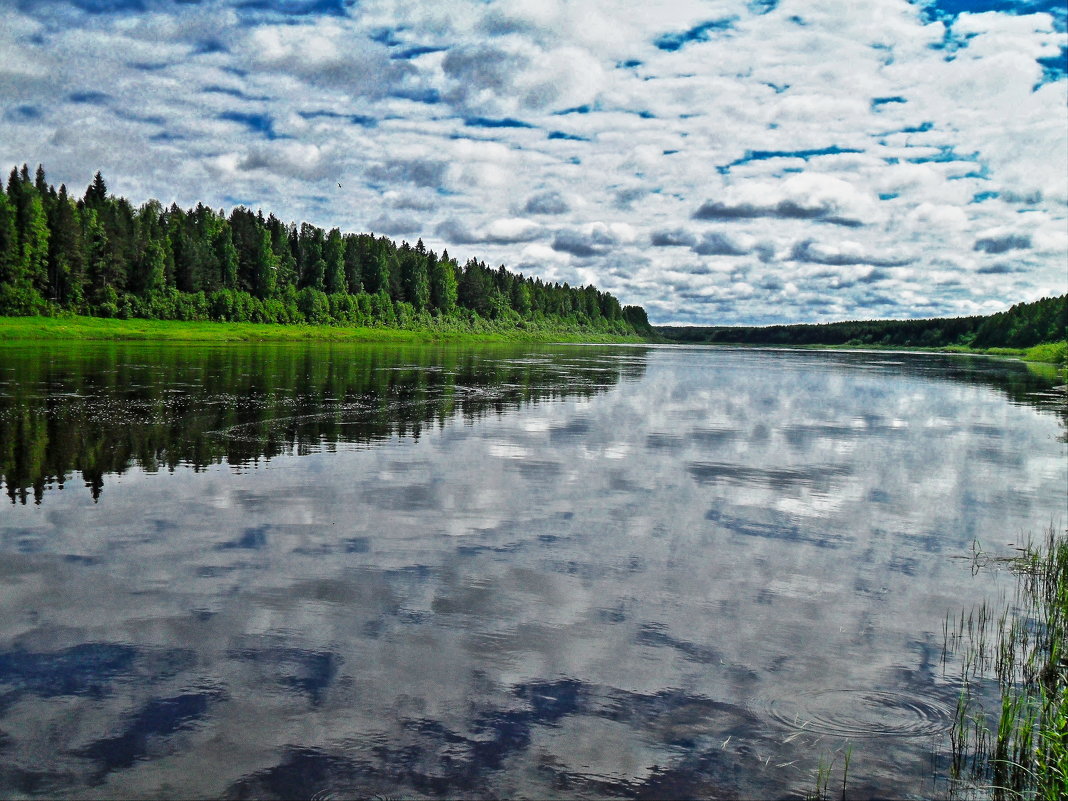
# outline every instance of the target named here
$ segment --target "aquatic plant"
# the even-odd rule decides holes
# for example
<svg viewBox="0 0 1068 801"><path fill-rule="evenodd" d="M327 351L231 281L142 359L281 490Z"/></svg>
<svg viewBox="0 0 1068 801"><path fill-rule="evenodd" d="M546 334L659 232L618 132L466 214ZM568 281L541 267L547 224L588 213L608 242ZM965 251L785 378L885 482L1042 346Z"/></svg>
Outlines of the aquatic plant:
<svg viewBox="0 0 1068 801"><path fill-rule="evenodd" d="M853 751L852 744L847 744L844 749L838 749L829 760L821 755L818 762L815 778L815 786L814 790L804 795L805 801L831 801L830 787L832 775L840 753L843 759L841 786L841 799L846 799L850 763Z"/></svg>
<svg viewBox="0 0 1068 801"><path fill-rule="evenodd" d="M1014 600L997 616L988 604L945 621L944 665L951 654L960 656L961 689L950 737L954 791L959 794L980 792L994 799L1037 799L1058 801L1068 795L1068 546L1068 540L1051 526L1042 542L1021 548L1018 556L991 557L975 544L972 559L974 573L997 563L1007 566L1017 577ZM1000 700L988 708L983 705L981 689L990 685Z"/></svg>

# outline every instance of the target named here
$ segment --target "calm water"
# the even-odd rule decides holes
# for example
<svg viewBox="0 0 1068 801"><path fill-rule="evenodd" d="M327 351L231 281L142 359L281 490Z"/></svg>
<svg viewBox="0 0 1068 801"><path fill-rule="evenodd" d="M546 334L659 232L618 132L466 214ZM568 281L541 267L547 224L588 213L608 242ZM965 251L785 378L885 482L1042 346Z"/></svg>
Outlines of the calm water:
<svg viewBox="0 0 1068 801"><path fill-rule="evenodd" d="M966 559L974 540L1000 552L1066 516L1065 416L1043 380L1018 363L952 357L631 347L571 347L454 349L313 346L131 347L0 349L0 609L0 796L297 798L410 797L796 797L814 788L816 768L852 747L849 794L927 797L945 787L947 728L960 687L941 663L944 618L1012 584L991 572L973 576Z"/></svg>

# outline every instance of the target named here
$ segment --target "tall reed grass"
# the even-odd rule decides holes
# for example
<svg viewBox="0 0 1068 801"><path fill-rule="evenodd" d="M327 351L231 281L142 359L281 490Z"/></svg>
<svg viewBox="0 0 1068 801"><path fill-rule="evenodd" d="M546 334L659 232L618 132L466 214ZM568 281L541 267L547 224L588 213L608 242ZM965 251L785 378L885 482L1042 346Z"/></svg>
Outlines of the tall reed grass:
<svg viewBox="0 0 1068 801"><path fill-rule="evenodd" d="M978 573L996 563L1006 565L1017 577L1013 601L998 610L988 604L945 620L943 660L947 670L951 656L961 671L961 689L950 739L955 794L986 797L999 801L1017 800L1064 801L1068 796L1068 539L1050 527L1041 542L1023 547L1015 557L990 557L977 547L973 555L973 570ZM1000 700L991 705L991 694Z"/></svg>

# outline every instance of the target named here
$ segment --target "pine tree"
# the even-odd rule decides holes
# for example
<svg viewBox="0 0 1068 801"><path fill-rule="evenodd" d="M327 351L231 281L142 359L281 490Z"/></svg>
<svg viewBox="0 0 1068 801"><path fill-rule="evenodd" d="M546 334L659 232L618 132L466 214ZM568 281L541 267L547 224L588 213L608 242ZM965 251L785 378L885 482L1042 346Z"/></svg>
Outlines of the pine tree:
<svg viewBox="0 0 1068 801"><path fill-rule="evenodd" d="M39 293L46 293L48 285L48 260L50 231L40 195L33 188L25 189L29 195L27 206L22 239L23 261L26 278L31 286Z"/></svg>
<svg viewBox="0 0 1068 801"><path fill-rule="evenodd" d="M82 234L86 258L86 272L88 301L99 307L106 303L114 303L115 289L113 285L114 273L111 263L111 251L106 232L95 209L87 206L82 213L83 230Z"/></svg>
<svg viewBox="0 0 1068 801"><path fill-rule="evenodd" d="M489 308L489 295L484 268L471 258L465 266L462 278L458 287L458 300L460 304L480 314L485 314Z"/></svg>
<svg viewBox="0 0 1068 801"><path fill-rule="evenodd" d="M308 223L302 223L300 230L299 243L299 257L298 266L300 277L299 288L310 288L323 292L325 285L325 270L326 266L323 256L323 242L324 238L322 229L316 227Z"/></svg>
<svg viewBox="0 0 1068 801"><path fill-rule="evenodd" d="M427 261L421 239L416 249L402 250L399 259L401 284L403 295L403 299L412 304L418 312L425 309L429 303L430 297L430 286L427 271Z"/></svg>
<svg viewBox="0 0 1068 801"><path fill-rule="evenodd" d="M0 190L0 285L13 285L21 276L22 254L18 239L18 232L16 222L16 210L6 193Z"/></svg>
<svg viewBox="0 0 1068 801"><path fill-rule="evenodd" d="M430 278L431 304L443 314L450 314L456 307L458 287L456 279L455 264L449 259L447 250L442 253L441 259L434 259L430 265Z"/></svg>
<svg viewBox="0 0 1068 801"><path fill-rule="evenodd" d="M223 289L236 289L238 285L238 257L231 233L230 225L224 221L214 238L213 247L219 269L219 283Z"/></svg>
<svg viewBox="0 0 1068 801"><path fill-rule="evenodd" d="M97 171L91 184L87 187L84 198L85 203L96 206L103 204L107 197L107 188L101 172Z"/></svg>
<svg viewBox="0 0 1068 801"><path fill-rule="evenodd" d="M271 234L264 228L259 228L255 234L257 238L255 251L253 257L252 290L255 295L262 299L268 299L274 296L277 284L278 260L272 249Z"/></svg>
<svg viewBox="0 0 1068 801"><path fill-rule="evenodd" d="M353 295L362 292L362 266L361 240L357 235L347 234L343 237L344 251L343 261L346 291Z"/></svg>
<svg viewBox="0 0 1068 801"><path fill-rule="evenodd" d="M276 282L276 288L295 287L298 281L297 263L293 253L289 228L271 214L268 218L268 225L271 235L271 249L277 263Z"/></svg>
<svg viewBox="0 0 1068 801"><path fill-rule="evenodd" d="M57 199L51 210L49 225L52 233L49 242L49 298L64 308L79 309L83 301L83 287L85 267L80 224L76 207L67 194L65 185L61 185Z"/></svg>
<svg viewBox="0 0 1068 801"><path fill-rule="evenodd" d="M164 246L158 241L151 241L146 245L143 260L143 271L142 294L146 297L150 297L155 293L162 291L166 284L166 256Z"/></svg>

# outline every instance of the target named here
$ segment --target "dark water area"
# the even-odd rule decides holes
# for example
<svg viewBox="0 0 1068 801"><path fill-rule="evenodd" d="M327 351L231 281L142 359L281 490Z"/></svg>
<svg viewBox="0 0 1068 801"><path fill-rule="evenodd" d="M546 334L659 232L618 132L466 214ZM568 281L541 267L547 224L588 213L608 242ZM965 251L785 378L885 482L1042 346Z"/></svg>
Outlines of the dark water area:
<svg viewBox="0 0 1068 801"><path fill-rule="evenodd" d="M973 574L967 559L977 539L987 551L1004 551L1066 518L1065 400L1052 389L1056 379L1009 360L924 355L605 346L399 347L314 344L201 346L0 347L0 742L0 796L7 798L799 798L814 790L817 766L834 762L833 783L850 747L849 796L926 798L947 792L949 727L959 690L959 672L942 664L944 618L1012 587L995 573Z"/></svg>

